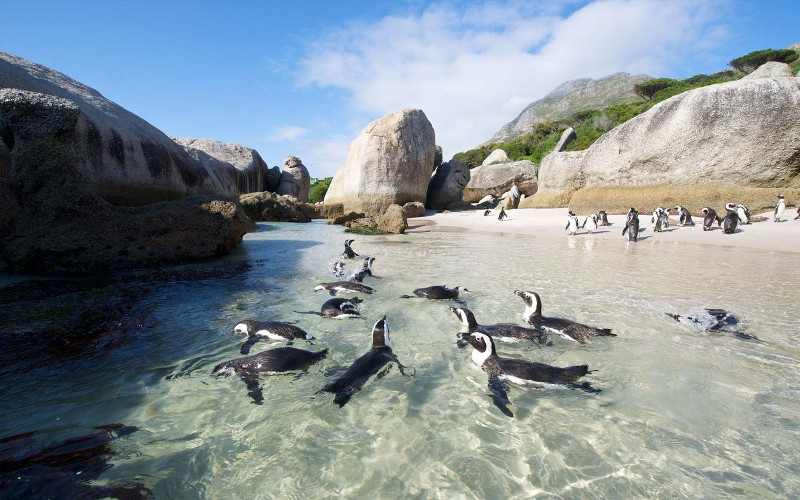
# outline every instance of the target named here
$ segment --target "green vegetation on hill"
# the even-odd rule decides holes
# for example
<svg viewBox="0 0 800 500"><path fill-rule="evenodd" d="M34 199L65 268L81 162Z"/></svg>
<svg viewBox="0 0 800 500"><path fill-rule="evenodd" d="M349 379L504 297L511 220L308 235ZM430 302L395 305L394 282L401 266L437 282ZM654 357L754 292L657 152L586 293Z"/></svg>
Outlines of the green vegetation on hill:
<svg viewBox="0 0 800 500"><path fill-rule="evenodd" d="M332 177L328 177L320 180L312 185L311 185L309 193L309 200L311 203L315 203L323 201L329 187L332 181Z"/></svg>
<svg viewBox="0 0 800 500"><path fill-rule="evenodd" d="M792 49L776 50L769 49L751 53L733 60L729 63L734 69L724 70L710 75L700 74L684 79L660 78L646 81L634 86L634 92L641 97L642 101L612 105L600 110L586 110L575 113L568 119L538 123L533 131L507 142L482 145L477 148L455 154L452 158L470 168L480 166L484 159L495 149L503 149L513 161L527 159L537 163L555 147L563 130L570 126L574 128L578 138L566 146L568 151L585 150L607 131L648 110L658 103L686 91L714 84L738 80L765 62L774 61L789 63L796 73L800 68L800 54Z"/></svg>

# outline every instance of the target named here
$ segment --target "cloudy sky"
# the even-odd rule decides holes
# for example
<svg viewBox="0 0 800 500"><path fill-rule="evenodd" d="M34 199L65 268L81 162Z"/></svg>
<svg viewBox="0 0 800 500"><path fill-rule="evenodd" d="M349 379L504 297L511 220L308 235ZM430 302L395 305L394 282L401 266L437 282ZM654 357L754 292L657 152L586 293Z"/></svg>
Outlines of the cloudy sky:
<svg viewBox="0 0 800 500"><path fill-rule="evenodd" d="M230 7L218 2L51 2L0 0L0 49L48 66L86 83L172 136L216 139L255 147L270 165L280 164L289 153L301 157L313 176L332 176L345 159L348 144L368 122L394 110L410 107L422 108L432 123L446 158L482 143L529 104L568 79L602 76L621 71L679 78L726 69L729 59L762 48L781 48L800 41L793 1L650 1L646 0L487 2L236 2Z"/></svg>

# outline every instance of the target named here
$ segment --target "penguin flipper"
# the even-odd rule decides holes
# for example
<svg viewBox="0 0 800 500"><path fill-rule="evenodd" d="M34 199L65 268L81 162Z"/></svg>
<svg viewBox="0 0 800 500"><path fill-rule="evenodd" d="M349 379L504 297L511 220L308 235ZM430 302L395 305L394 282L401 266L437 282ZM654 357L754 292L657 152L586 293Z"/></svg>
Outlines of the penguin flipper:
<svg viewBox="0 0 800 500"><path fill-rule="evenodd" d="M260 339L256 336L250 336L242 346L240 352L243 356L249 354L251 347L256 344L259 340Z"/></svg>
<svg viewBox="0 0 800 500"><path fill-rule="evenodd" d="M501 381L498 377L490 377L488 383L488 387L491 392L490 396L493 403L503 414L509 417L514 417L513 413L506 407L511 404L507 394L508 386Z"/></svg>
<svg viewBox="0 0 800 500"><path fill-rule="evenodd" d="M623 229L622 233L623 237L626 233L628 229L628 228L627 224Z"/></svg>
<svg viewBox="0 0 800 500"><path fill-rule="evenodd" d="M261 405L263 404L263 394L262 389L258 381L258 374L251 372L243 372L241 375L241 379L246 383L248 391L248 396L253 400L254 404Z"/></svg>

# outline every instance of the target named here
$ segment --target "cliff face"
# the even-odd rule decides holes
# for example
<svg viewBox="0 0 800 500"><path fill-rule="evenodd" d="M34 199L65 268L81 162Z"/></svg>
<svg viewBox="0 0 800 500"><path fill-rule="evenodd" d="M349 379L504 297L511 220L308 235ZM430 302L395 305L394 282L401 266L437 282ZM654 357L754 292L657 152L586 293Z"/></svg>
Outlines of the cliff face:
<svg viewBox="0 0 800 500"><path fill-rule="evenodd" d="M631 75L627 73L617 73L595 80L587 78L569 81L562 84L543 98L532 103L516 118L501 128L487 143L494 143L505 142L531 131L538 122L567 118L576 112L591 109L601 109L608 106L640 99L633 91L633 85L651 79L648 75Z"/></svg>

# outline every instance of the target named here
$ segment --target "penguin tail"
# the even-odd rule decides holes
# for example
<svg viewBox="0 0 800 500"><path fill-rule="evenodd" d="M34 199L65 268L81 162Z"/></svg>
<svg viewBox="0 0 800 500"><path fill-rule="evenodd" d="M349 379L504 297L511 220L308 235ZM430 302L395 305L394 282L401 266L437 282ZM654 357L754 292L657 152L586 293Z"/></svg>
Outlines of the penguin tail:
<svg viewBox="0 0 800 500"><path fill-rule="evenodd" d="M562 372L565 378L569 380L576 380L581 377L584 376L590 372L588 365L584 364L585 365L577 365L565 368L564 368Z"/></svg>

